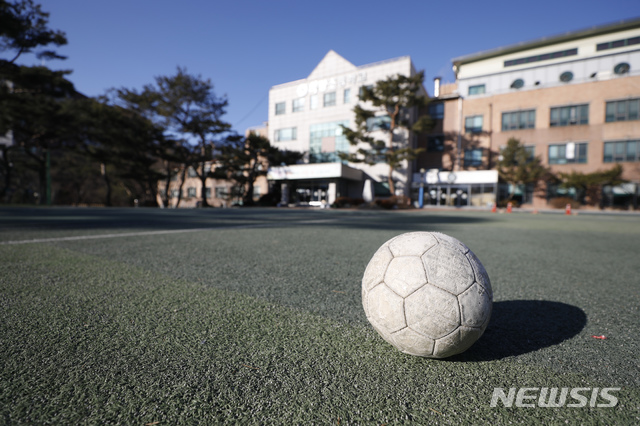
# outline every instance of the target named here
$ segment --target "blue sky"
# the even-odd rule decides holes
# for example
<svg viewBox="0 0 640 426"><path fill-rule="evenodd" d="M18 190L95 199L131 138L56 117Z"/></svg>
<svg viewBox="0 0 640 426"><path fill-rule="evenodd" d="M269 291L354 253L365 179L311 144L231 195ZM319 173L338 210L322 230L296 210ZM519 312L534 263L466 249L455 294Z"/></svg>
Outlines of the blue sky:
<svg viewBox="0 0 640 426"><path fill-rule="evenodd" d="M90 96L100 95L112 87L139 88L154 81L154 76L175 74L178 65L213 82L216 94L228 96L229 105L225 119L239 132L267 121L268 112L268 91L271 86L306 77L329 50L334 50L355 65L362 65L409 54L418 70L426 70L425 86L431 93L433 76L442 76L444 81L452 82L451 59L459 56L640 16L640 0L541 0L526 2L485 0L444 2L391 0L343 1L325 0L316 2L283 0L37 0L50 15L50 27L66 32L69 44L57 50L68 60L47 62L51 69L72 69L70 78L78 90ZM26 57L21 61L28 65L38 63L34 58Z"/></svg>

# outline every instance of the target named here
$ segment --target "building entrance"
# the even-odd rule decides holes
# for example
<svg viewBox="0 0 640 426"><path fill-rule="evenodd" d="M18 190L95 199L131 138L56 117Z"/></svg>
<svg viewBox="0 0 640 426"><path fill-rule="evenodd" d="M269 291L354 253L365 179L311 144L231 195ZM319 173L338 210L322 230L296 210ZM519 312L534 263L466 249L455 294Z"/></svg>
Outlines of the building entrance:
<svg viewBox="0 0 640 426"><path fill-rule="evenodd" d="M456 207L475 206L485 206L490 205L495 202L496 196L496 184L444 184L442 185L429 185L425 188L424 197L424 204L439 206L452 206Z"/></svg>
<svg viewBox="0 0 640 426"><path fill-rule="evenodd" d="M293 183L290 202L301 205L306 205L317 206L326 205L330 202L328 198L329 192L329 181L298 181Z"/></svg>

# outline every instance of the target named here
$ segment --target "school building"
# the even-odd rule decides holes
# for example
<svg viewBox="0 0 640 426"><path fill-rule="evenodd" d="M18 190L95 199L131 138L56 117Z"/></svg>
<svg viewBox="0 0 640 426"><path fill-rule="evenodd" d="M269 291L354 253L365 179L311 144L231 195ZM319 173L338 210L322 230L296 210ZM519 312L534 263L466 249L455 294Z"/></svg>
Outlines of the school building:
<svg viewBox="0 0 640 426"><path fill-rule="evenodd" d="M419 159L417 167L424 171L413 176L414 197L418 193L416 188L423 186L426 204L479 205L493 202L492 198L503 199L508 192L506 185L498 182L496 167L502 149L510 138L515 138L525 145L529 154L537 156L555 173L604 171L619 163L623 168L623 177L628 183L614 187L605 187L597 203L601 207L637 208L640 187L640 19L634 19L458 57L452 60L456 81L452 84L442 84L436 78L431 109L432 116L438 119L436 129L419 143L427 150ZM533 185L516 187L517 201L538 208L548 207L550 199L559 196L575 196L575 190L561 188L556 184L548 184L534 191Z"/></svg>

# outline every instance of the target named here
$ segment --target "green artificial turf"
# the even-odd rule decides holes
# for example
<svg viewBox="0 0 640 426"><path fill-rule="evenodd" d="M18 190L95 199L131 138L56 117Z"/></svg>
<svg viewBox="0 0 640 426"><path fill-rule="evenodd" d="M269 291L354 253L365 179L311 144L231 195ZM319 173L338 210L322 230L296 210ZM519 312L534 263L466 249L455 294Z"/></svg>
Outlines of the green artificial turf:
<svg viewBox="0 0 640 426"><path fill-rule="evenodd" d="M640 344L638 340L640 293L637 256L640 246L640 216L576 216L423 211L403 212L265 210L76 210L0 209L0 242L101 235L110 237L0 245L0 423L59 424L169 424L231 422L255 424L381 424L404 423L477 424L539 423L554 424L637 424L640 420ZM422 359L402 354L383 341L368 324L360 302L360 281L369 258L382 243L401 232L427 230L445 232L465 242L483 262L493 282L494 314L485 334L469 351L447 360ZM489 407L494 387L620 388L617 407L545 408ZM203 229L195 232L158 233L165 230Z"/></svg>

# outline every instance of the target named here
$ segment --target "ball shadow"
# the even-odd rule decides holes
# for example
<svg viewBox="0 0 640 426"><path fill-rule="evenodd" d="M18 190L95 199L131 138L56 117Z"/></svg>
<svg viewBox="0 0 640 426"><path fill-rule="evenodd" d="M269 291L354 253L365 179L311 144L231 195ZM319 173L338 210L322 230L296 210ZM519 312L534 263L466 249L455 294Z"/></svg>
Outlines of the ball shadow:
<svg viewBox="0 0 640 426"><path fill-rule="evenodd" d="M558 344L578 334L586 324L587 318L585 313L578 307L559 302L534 300L515 300L494 302L491 320L484 334L472 347L462 354L449 358L452 361L484 361L495 360L527 353Z"/></svg>

